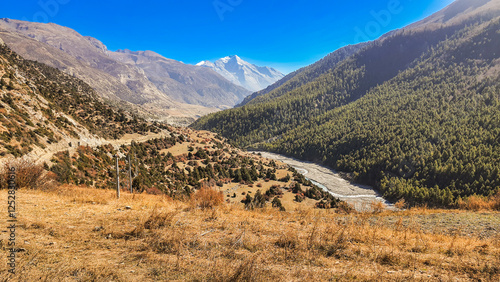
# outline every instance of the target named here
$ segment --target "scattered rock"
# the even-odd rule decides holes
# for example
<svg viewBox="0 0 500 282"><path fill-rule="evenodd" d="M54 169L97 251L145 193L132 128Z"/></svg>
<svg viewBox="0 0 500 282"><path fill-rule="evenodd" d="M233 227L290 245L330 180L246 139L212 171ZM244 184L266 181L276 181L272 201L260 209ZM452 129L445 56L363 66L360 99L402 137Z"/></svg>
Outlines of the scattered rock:
<svg viewBox="0 0 500 282"><path fill-rule="evenodd" d="M98 226L93 229L94 232L98 232L104 230L104 227L102 226Z"/></svg>
<svg viewBox="0 0 500 282"><path fill-rule="evenodd" d="M132 207L130 206L126 206L125 209L128 210L132 209Z"/></svg>

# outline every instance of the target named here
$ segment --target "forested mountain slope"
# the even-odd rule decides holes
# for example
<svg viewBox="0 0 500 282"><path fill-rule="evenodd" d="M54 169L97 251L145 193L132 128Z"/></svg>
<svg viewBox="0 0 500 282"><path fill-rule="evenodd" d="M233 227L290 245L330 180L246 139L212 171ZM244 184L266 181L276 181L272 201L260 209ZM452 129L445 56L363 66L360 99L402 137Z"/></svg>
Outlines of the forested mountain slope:
<svg viewBox="0 0 500 282"><path fill-rule="evenodd" d="M436 28L434 24L428 29L423 29L420 25L417 30L407 29L400 30L371 43L356 53L337 64L326 73L313 80L298 87L291 87L292 91L280 91L288 87L288 83L265 95L255 99L245 106L209 115L197 121L193 127L214 130L243 145L248 145L277 137L311 119L337 107L350 103L364 96L370 89L395 77L398 73L407 69L423 55L465 27L479 21L487 21L493 17L491 10L486 14L481 14L470 17L458 22L452 21L453 25L444 25L440 28Z"/></svg>
<svg viewBox="0 0 500 282"><path fill-rule="evenodd" d="M499 58L500 34L498 1L482 1L483 5L465 6L472 1L463 0L456 2L442 12L409 28L394 32L376 41L339 63L327 73L310 82L273 98L273 91L259 98L264 100L235 109L211 115L196 122L193 127L214 130L242 145L257 145L270 150L329 165L334 168L352 173L356 180L378 186L387 197L394 199L404 198L409 202L446 206L453 205L458 199L475 193L488 196L500 188L499 119ZM443 14L449 16L445 21Z"/></svg>
<svg viewBox="0 0 500 282"><path fill-rule="evenodd" d="M392 80L370 91L364 98L318 117L296 129L286 133L276 142L264 145L267 149L309 160L318 161L343 171L353 172L356 180L372 184L376 183L385 196L395 200L402 197L411 202L427 203L431 205L451 205L459 198L475 194L489 196L500 188L500 64L498 50L500 43L500 23L498 19L493 22L464 29L459 35L445 42L422 58L414 67L402 73Z"/></svg>
<svg viewBox="0 0 500 282"><path fill-rule="evenodd" d="M300 69L288 75L282 79L263 90L255 93L245 99L239 106L251 104L261 103L282 95L311 81L326 73L347 58L355 54L362 49L370 45L370 41L369 42L346 46L333 52L314 64ZM474 17L478 18L482 17L489 19L497 15L500 8L498 1L484 0L479 1L475 0L458 0L453 4L425 19L410 25L401 30L396 30L383 35L377 42L398 33L411 30L415 31L432 30L441 29L445 26L460 25ZM269 93L273 93L270 95L265 95Z"/></svg>

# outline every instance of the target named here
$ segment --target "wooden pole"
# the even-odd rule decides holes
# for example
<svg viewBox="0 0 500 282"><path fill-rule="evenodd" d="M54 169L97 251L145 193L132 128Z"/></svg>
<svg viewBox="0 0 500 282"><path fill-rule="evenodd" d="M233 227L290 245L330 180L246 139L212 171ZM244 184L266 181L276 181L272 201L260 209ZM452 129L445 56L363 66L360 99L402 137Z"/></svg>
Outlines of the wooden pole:
<svg viewBox="0 0 500 282"><path fill-rule="evenodd" d="M128 156L129 172L128 170L129 174L129 184L130 192L133 193L132 182L131 166L130 153Z"/></svg>
<svg viewBox="0 0 500 282"><path fill-rule="evenodd" d="M134 178L135 177L139 176L138 175L138 161L136 157L136 166Z"/></svg>
<svg viewBox="0 0 500 282"><path fill-rule="evenodd" d="M117 181L116 179L117 183L117 197L119 200L120 196L120 188L119 171L119 158L117 153L116 158L116 171Z"/></svg>

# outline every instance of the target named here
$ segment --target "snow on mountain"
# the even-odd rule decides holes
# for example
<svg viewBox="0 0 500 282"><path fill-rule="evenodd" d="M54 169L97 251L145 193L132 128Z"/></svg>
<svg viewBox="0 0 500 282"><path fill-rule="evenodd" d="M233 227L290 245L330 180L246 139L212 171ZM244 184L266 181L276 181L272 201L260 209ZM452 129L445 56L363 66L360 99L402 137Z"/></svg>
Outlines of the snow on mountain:
<svg viewBox="0 0 500 282"><path fill-rule="evenodd" d="M197 66L207 67L212 69L233 83L255 92L263 89L284 77L282 73L270 67L260 67L243 60L239 57L235 55L222 58L213 63L209 61L203 61L197 64Z"/></svg>

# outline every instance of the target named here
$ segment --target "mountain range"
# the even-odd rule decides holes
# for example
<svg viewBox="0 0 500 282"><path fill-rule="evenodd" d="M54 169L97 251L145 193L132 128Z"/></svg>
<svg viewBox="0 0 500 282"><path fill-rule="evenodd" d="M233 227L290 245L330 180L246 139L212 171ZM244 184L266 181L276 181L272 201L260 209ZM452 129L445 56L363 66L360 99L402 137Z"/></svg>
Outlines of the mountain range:
<svg viewBox="0 0 500 282"><path fill-rule="evenodd" d="M203 61L197 64L197 66L201 66L209 68L215 71L233 83L253 92L259 91L265 88L283 78L284 76L281 72L269 67L260 67L245 61L236 55L221 58L213 63L209 61Z"/></svg>
<svg viewBox="0 0 500 282"><path fill-rule="evenodd" d="M267 72L234 56L221 59L219 66L233 77L226 78L211 67L187 65L151 51L109 50L99 40L53 24L35 24L4 19L0 23L0 195L8 201L9 227L2 232L9 234L8 260L0 275L2 281L126 281L212 280L221 281L347 280L352 281L500 281L500 0L457 0L443 10L419 22L391 32L374 41L343 47L313 64L289 74L252 94L230 71L232 65L248 81L258 82ZM216 7L232 9L236 1L229 1L231 7L221 2L212 3ZM170 125L188 123L212 110L188 127ZM48 1L38 6L56 8Z"/></svg>
<svg viewBox="0 0 500 282"><path fill-rule="evenodd" d="M322 164L347 173L352 180L372 185L380 190L386 198L393 200L405 199L407 203L447 206L473 194L491 196L500 186L500 56L500 0L457 0L441 11L421 21L387 34L374 41L339 49L315 64L292 73L266 89L248 96L240 107L206 116L196 121L192 127L217 132L242 146L267 150Z"/></svg>
<svg viewBox="0 0 500 282"><path fill-rule="evenodd" d="M108 50L104 44L97 39L79 34L74 30L51 23L47 24L5 19L0 19L0 36L9 47L24 58L37 61L59 69L86 82L100 95L128 110L151 118L169 121L187 119L187 123L202 115L222 109L229 108L242 101L250 92L242 87L235 85L211 69L194 66L171 60L151 51L135 52L127 50L119 50L115 52Z"/></svg>

